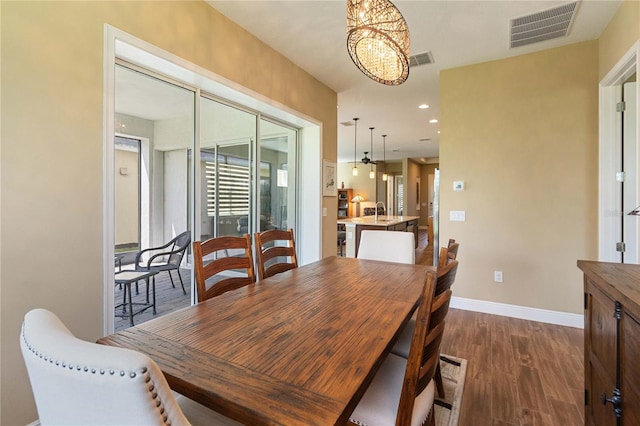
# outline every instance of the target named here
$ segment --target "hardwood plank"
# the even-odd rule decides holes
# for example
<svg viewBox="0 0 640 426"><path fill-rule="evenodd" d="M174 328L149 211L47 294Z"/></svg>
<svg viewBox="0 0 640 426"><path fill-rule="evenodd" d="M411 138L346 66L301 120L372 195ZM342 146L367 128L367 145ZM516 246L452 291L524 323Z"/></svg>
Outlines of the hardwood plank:
<svg viewBox="0 0 640 426"><path fill-rule="evenodd" d="M579 426L583 425L583 420L577 407L573 404L549 398L548 400L552 410L552 416L558 424L565 426Z"/></svg>
<svg viewBox="0 0 640 426"><path fill-rule="evenodd" d="M583 330L579 329L455 309L450 309L447 319L447 326L441 348L444 353L468 359L468 369L462 403L459 425L498 425L503 426L536 425L551 426L580 424L584 423ZM561 417L555 412L560 409L564 410ZM512 382L509 378L510 373L514 378ZM511 361L506 361L512 353Z"/></svg>
<svg viewBox="0 0 640 426"><path fill-rule="evenodd" d="M491 378L493 395L492 396L491 412L492 418L510 422L517 419L520 404L517 403L518 399L512 396L518 394L518 386L516 378L513 374L509 374L505 372L494 372Z"/></svg>

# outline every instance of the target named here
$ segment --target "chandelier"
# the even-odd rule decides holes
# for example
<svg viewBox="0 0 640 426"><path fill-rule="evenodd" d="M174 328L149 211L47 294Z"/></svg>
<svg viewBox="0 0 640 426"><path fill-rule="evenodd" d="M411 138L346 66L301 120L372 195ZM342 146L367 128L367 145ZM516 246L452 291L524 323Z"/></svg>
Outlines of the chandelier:
<svg viewBox="0 0 640 426"><path fill-rule="evenodd" d="M389 0L347 0L347 44L349 55L358 68L371 79L386 85L400 85L409 77L409 64L410 38L407 23L398 9Z"/></svg>

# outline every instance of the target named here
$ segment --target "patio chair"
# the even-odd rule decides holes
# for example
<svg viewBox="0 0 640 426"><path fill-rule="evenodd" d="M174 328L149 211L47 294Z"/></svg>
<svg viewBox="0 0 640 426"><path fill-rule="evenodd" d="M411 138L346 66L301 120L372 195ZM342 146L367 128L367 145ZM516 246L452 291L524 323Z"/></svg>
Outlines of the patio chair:
<svg viewBox="0 0 640 426"><path fill-rule="evenodd" d="M171 272L173 270L177 271L183 292L186 296L186 291L179 269L183 258L191 242L191 236L190 231L185 231L171 240L163 246L147 248L137 253L135 259L135 271L154 271L158 272L167 271L173 287L175 288L175 284ZM143 260L144 255L149 256L148 260Z"/></svg>

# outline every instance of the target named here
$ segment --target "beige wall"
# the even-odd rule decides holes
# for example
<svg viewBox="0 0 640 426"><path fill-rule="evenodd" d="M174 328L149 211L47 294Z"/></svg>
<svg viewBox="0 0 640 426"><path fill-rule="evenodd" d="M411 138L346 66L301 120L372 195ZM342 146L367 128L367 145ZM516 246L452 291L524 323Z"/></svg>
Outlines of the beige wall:
<svg viewBox="0 0 640 426"><path fill-rule="evenodd" d="M2 2L0 29L2 73L1 78L2 203L1 280L1 353L2 425L28 424L37 417L18 344L19 329L24 313L35 306L54 310L78 337L94 341L102 334L102 256L103 32L107 23L315 119L322 123L322 158L336 161L337 95L305 72L237 26L203 2L124 2ZM323 255L335 254L335 217L323 217ZM336 211L336 197L325 197L322 201L329 211ZM33 163L38 160L39 167L34 170Z"/></svg>
<svg viewBox="0 0 640 426"><path fill-rule="evenodd" d="M605 77L608 72L612 69L626 52L632 47L634 43L640 40L640 0L625 0L620 7L601 35L599 41L599 80Z"/></svg>
<svg viewBox="0 0 640 426"><path fill-rule="evenodd" d="M576 266L576 259L597 259L598 133L598 42L590 41L564 47L507 59L447 70L441 72L441 133L440 150L441 182L440 243L454 237L461 245L459 256L461 261L454 290L454 296L578 314L582 313L582 278ZM448 220L450 210L466 210L466 222L452 222ZM465 180L466 191L452 192L453 180ZM504 283L493 283L493 270L504 271Z"/></svg>

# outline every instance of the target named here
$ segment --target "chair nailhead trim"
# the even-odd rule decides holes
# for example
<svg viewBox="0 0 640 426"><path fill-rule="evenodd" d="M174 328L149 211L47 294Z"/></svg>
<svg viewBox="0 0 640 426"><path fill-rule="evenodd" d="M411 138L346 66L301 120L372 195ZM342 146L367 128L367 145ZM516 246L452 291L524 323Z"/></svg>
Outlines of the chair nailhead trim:
<svg viewBox="0 0 640 426"><path fill-rule="evenodd" d="M163 422L167 426L171 426L164 405L159 397L157 392L154 391L155 387L149 374L148 373L148 367L143 367L140 372L145 375L144 382L147 383L152 383L148 386L148 390L151 394L152 399L154 399L156 407L159 407ZM21 336L26 346L32 354L46 362L67 368L67 364L63 361L61 362L39 352L29 343L24 331L24 325L23 323L22 328ZM76 371L90 372L95 375L98 369L78 365L76 367ZM132 379L137 377L137 372L132 371L128 373L128 377ZM122 377L127 376L126 372L123 370L118 373ZM109 373L112 377L116 374L115 370L110 369ZM99 372L102 376L106 373L105 369L100 369ZM70 363L67 369L73 370L74 366Z"/></svg>

